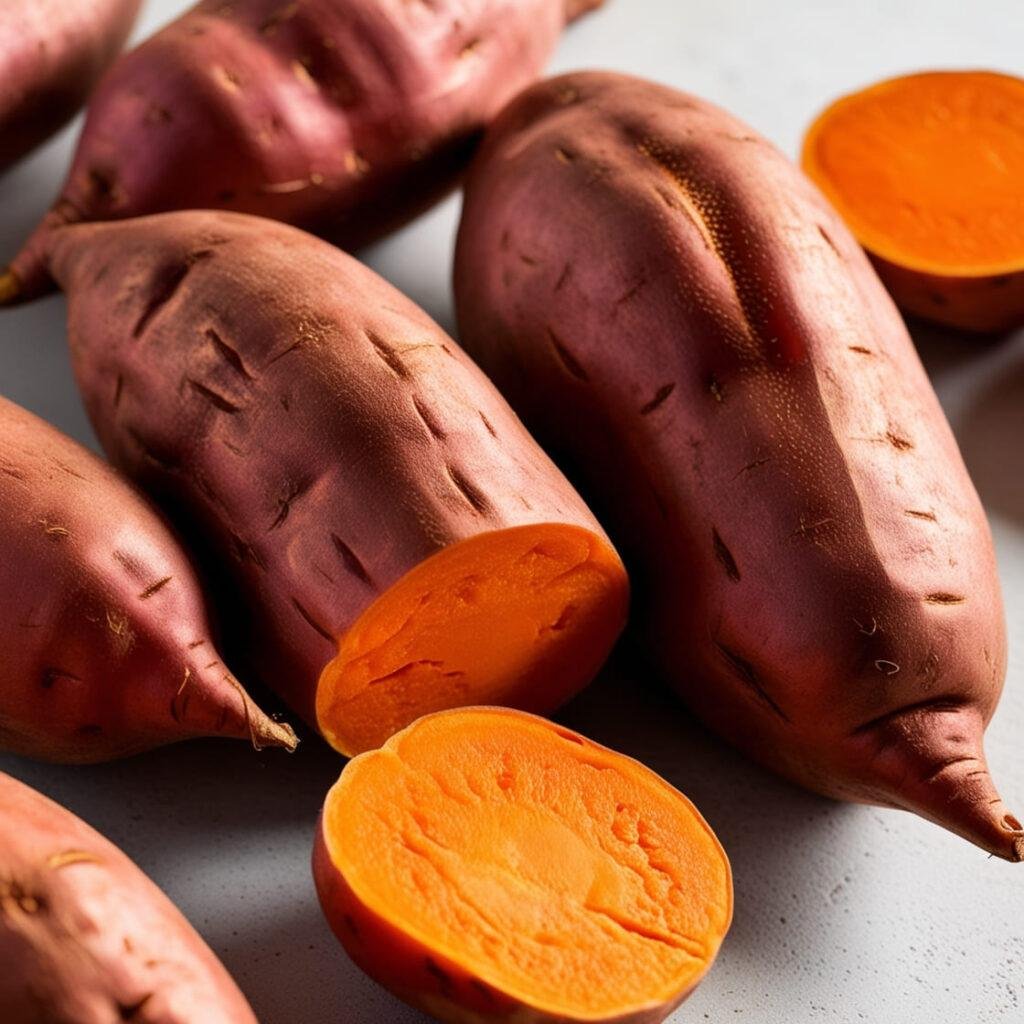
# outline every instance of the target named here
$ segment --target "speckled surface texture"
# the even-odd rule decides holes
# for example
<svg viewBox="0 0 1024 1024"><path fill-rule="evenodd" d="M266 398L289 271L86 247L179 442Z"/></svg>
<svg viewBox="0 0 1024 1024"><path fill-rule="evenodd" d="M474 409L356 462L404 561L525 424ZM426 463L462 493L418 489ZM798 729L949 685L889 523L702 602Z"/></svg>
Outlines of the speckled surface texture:
<svg viewBox="0 0 1024 1024"><path fill-rule="evenodd" d="M736 881L736 923L708 980L671 1020L792 1024L817 1021L916 1024L1024 1021L1024 867L1000 863L934 827L900 812L837 805L801 792L751 766L694 725L677 703L621 657L616 667L563 714L568 725L640 758L690 795L713 825L732 858ZM0 756L0 767L62 802L121 845L175 900L233 972L264 1024L416 1024L426 1020L359 975L333 941L317 907L307 862L320 799L341 768L337 758L312 739L294 756L252 752L234 744L190 744L110 766L66 770ZM566 36L554 68L609 67L655 77L726 106L793 154L804 126L829 98L880 77L922 67L989 66L1021 74L1017 0L920 0L898 4L781 0L768 6L735 0L607 0L606 10L581 22ZM1007 691L987 737L990 765L1009 804L1024 816L1024 523L1024 333L982 344L919 329L915 335L993 523L1012 637ZM89 443L93 440L71 380L64 344L64 299L55 298L0 315L0 391ZM367 255L370 263L451 329L449 258L458 201L453 200ZM73 140L75 127L0 180L0 258L9 256L56 192ZM176 0L149 0L140 30L147 32L186 5Z"/></svg>

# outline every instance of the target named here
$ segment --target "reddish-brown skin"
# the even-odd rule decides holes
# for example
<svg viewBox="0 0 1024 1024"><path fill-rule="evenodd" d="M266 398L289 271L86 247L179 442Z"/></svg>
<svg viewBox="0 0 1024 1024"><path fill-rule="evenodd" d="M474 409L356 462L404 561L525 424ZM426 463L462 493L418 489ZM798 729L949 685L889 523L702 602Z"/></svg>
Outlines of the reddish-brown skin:
<svg viewBox="0 0 1024 1024"><path fill-rule="evenodd" d="M541 73L567 20L599 5L601 0L433 0L204 0L117 63L90 103L85 129L63 191L46 220L11 265L13 276L0 291L25 299L50 286L44 267L45 236L60 223L114 219L188 208L227 208L293 223L351 249L395 227L435 202L451 187L487 122L515 92Z"/></svg>
<svg viewBox="0 0 1024 1024"><path fill-rule="evenodd" d="M981 738L1002 690L1006 653L1002 607L988 523L906 329L859 247L814 187L772 145L726 113L694 97L625 76L581 72L527 89L495 122L470 173L457 253L455 282L462 339L542 440L565 460L629 557L652 655L702 719L755 758L811 788L836 797L913 809L1004 858L1024 858L1024 832L997 795L984 763Z"/></svg>
<svg viewBox="0 0 1024 1024"><path fill-rule="evenodd" d="M220 962L172 903L128 857L76 816L11 777L0 774L0 974L0 1018L7 1024L109 1024L113 1021L136 1021L148 1024L257 1024L251 1008Z"/></svg>
<svg viewBox="0 0 1024 1024"><path fill-rule="evenodd" d="M78 763L106 760L198 735L249 738L256 746L296 746L291 728L269 720L226 669L214 647L200 588L192 567L162 519L112 468L60 432L14 404L0 398L0 650L0 748L43 760Z"/></svg>
<svg viewBox="0 0 1024 1024"><path fill-rule="evenodd" d="M319 672L337 652L338 639L379 594L423 560L459 540L507 527L564 522L605 535L575 491L546 457L487 378L421 309L363 265L339 250L289 226L233 213L188 212L64 229L53 238L52 271L68 294L72 358L90 419L112 460L158 497L191 533L219 557L232 582L238 630L259 672L312 724Z"/></svg>
<svg viewBox="0 0 1024 1024"><path fill-rule="evenodd" d="M0 172L38 145L68 121L84 102L95 83L121 49L138 12L141 0L5 0L0 25Z"/></svg>

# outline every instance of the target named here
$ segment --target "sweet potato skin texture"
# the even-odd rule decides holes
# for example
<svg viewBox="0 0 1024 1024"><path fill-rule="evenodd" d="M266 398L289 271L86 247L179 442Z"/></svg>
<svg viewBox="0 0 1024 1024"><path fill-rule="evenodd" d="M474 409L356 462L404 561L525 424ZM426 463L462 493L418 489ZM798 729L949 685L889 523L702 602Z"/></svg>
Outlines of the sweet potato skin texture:
<svg viewBox="0 0 1024 1024"><path fill-rule="evenodd" d="M154 1021L163 1024L256 1024L246 1000L210 949L160 890L125 854L71 813L11 777L0 774L0 963L0 1011L6 1024L107 1024L112 1020Z"/></svg>
<svg viewBox="0 0 1024 1024"><path fill-rule="evenodd" d="M163 520L112 468L42 420L0 398L0 644L5 652L0 667L0 748L42 760L77 763L107 760L179 740L206 735L252 739L257 745L295 746L292 730L267 719L228 672L213 645L200 585L190 564Z"/></svg>
<svg viewBox="0 0 1024 1024"><path fill-rule="evenodd" d="M25 298L47 286L42 260L46 233L62 222L119 219L188 208L227 208L296 224L351 250L396 227L441 198L462 170L485 124L516 91L538 75L555 47L566 20L597 4L542 0L435 0L429 4L390 0L246 0L204 0L116 63L90 104L85 129L63 192L46 221L11 266Z"/></svg>
<svg viewBox="0 0 1024 1024"><path fill-rule="evenodd" d="M653 658L704 721L758 760L810 788L835 797L911 808L1004 858L1024 857L1024 834L996 793L982 757L982 734L1001 692L1006 660L1002 606L988 526L956 445L904 326L858 245L814 187L768 143L730 115L692 96L624 76L583 72L540 83L519 96L493 125L470 172L456 259L456 298L462 340L602 514L630 564Z"/></svg>
<svg viewBox="0 0 1024 1024"><path fill-rule="evenodd" d="M81 106L99 77L121 49L138 12L141 0L6 0L0 31L0 172L33 149L61 127Z"/></svg>
<svg viewBox="0 0 1024 1024"><path fill-rule="evenodd" d="M377 596L426 558L460 540L494 530L543 523L568 523L605 536L580 498L529 435L487 378L425 313L366 267L328 244L285 225L233 213L191 212L63 229L53 238L53 274L69 294L72 359L88 412L106 452L218 558L234 588L237 636L244 636L257 670L313 725L318 679L346 630Z"/></svg>

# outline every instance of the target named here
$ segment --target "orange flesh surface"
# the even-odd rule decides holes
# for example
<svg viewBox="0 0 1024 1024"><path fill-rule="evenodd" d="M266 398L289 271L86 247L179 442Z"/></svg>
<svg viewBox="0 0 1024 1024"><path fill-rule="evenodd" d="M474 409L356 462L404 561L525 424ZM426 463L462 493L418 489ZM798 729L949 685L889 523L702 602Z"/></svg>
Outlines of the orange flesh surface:
<svg viewBox="0 0 1024 1024"><path fill-rule="evenodd" d="M337 657L324 669L318 686L316 712L321 732L335 748L349 756L380 746L393 734L425 713L474 704L505 704L533 711L552 711L590 681L604 661L624 623L628 600L628 580L618 555L606 540L582 527L544 524L486 533L452 545L417 566L381 595L342 637Z"/></svg>
<svg viewBox="0 0 1024 1024"><path fill-rule="evenodd" d="M1004 273L1024 267L1024 79L987 72L932 72L887 81L837 101L815 120L804 143L803 165L867 249L893 263L919 270L968 276Z"/></svg>
<svg viewBox="0 0 1024 1024"><path fill-rule="evenodd" d="M687 799L639 763L540 718L504 709L475 708L428 716L393 738L384 748L352 760L328 796L324 811L324 839L331 861L361 904L430 951L448 959L500 992L532 1008L578 1020L600 1020L668 1002L695 985L712 961L732 919L732 889L729 863L711 829Z"/></svg>

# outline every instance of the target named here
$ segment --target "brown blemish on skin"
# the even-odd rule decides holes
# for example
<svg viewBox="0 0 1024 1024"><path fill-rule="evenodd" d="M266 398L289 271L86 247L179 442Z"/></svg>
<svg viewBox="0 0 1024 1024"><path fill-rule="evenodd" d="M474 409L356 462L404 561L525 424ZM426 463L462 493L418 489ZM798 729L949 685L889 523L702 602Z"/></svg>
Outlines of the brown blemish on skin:
<svg viewBox="0 0 1024 1024"><path fill-rule="evenodd" d="M311 613L305 608L297 598L292 597L292 603L296 610L311 628L312 628L321 636L332 643L336 641L335 637L313 617Z"/></svg>
<svg viewBox="0 0 1024 1024"><path fill-rule="evenodd" d="M561 147L556 147L554 151L556 159L565 164L571 164L576 160L575 155L569 151Z"/></svg>
<svg viewBox="0 0 1024 1024"><path fill-rule="evenodd" d="M69 849L50 856L45 863L48 870L58 870L74 864L89 863L99 863L100 859L88 851Z"/></svg>
<svg viewBox="0 0 1024 1024"><path fill-rule="evenodd" d="M897 434L892 431L888 431L884 438L895 448L900 451L908 451L915 447L913 443L907 439Z"/></svg>
<svg viewBox="0 0 1024 1024"><path fill-rule="evenodd" d="M484 514L490 510L490 503L465 476L457 467L447 463L445 468L448 476L454 486L462 495L471 507L479 514Z"/></svg>
<svg viewBox="0 0 1024 1024"><path fill-rule="evenodd" d="M151 584L147 587L138 595L141 600L145 600L157 593L172 580L172 576L167 576Z"/></svg>
<svg viewBox="0 0 1024 1024"><path fill-rule="evenodd" d="M763 703L785 722L790 723L788 717L763 686L758 674L751 663L736 652L720 642L715 641L715 645L720 654L736 675L759 699Z"/></svg>
<svg viewBox="0 0 1024 1024"><path fill-rule="evenodd" d="M843 258L834 241L825 227L819 224L818 229L819 233L827 245L841 261Z"/></svg>
<svg viewBox="0 0 1024 1024"><path fill-rule="evenodd" d="M724 389L718 380L713 375L709 380L707 387L708 391L718 403L723 403L725 395Z"/></svg>
<svg viewBox="0 0 1024 1024"><path fill-rule="evenodd" d="M869 349L860 345L849 345L848 350L859 354L872 356L874 353Z"/></svg>
<svg viewBox="0 0 1024 1024"><path fill-rule="evenodd" d="M581 381L588 382L589 378L587 372L550 326L549 324L546 329L550 345L558 358L568 372Z"/></svg>
<svg viewBox="0 0 1024 1024"><path fill-rule="evenodd" d="M908 510L904 510L904 514L910 517L933 522L937 522L937 518L934 513L927 511L907 509Z"/></svg>
<svg viewBox="0 0 1024 1024"><path fill-rule="evenodd" d="M442 441L446 439L446 433L435 417L431 409L415 395L412 399L412 403L417 414L428 432L432 438L438 441Z"/></svg>
<svg viewBox="0 0 1024 1024"><path fill-rule="evenodd" d="M409 379L410 374L408 369L395 349L387 343L376 333L365 329L364 334L380 359L397 377L403 380Z"/></svg>
<svg viewBox="0 0 1024 1024"><path fill-rule="evenodd" d="M483 411L479 411L480 418L488 432L492 437L497 438L497 433L491 422Z"/></svg>
<svg viewBox="0 0 1024 1024"><path fill-rule="evenodd" d="M83 679L75 674L55 667L45 667L42 672L41 683L43 689L51 689L58 681L65 680L72 682L79 683L83 682Z"/></svg>
<svg viewBox="0 0 1024 1024"><path fill-rule="evenodd" d="M204 334L220 357L242 378L250 382L253 378L245 366L240 354L224 340L222 336L213 328L207 328Z"/></svg>
<svg viewBox="0 0 1024 1024"><path fill-rule="evenodd" d="M639 411L641 415L648 415L654 411L666 401L673 392L676 386L674 382L670 382L661 386L650 400L642 406Z"/></svg>
<svg viewBox="0 0 1024 1024"><path fill-rule="evenodd" d="M946 592L937 592L926 595L924 599L925 603L939 605L958 605L966 603L966 597Z"/></svg>
<svg viewBox="0 0 1024 1024"><path fill-rule="evenodd" d="M241 411L241 407L205 384L193 378L186 378L184 383L216 409L230 415L236 414Z"/></svg>
<svg viewBox="0 0 1024 1024"><path fill-rule="evenodd" d="M350 546L337 535L332 533L331 537L333 545L341 557L346 569L363 583L369 585L373 584L371 578L364 565Z"/></svg>
<svg viewBox="0 0 1024 1024"><path fill-rule="evenodd" d="M712 531L713 550L716 559L723 567L728 578L734 582L740 582L741 574L735 559L730 550L721 537L717 529L713 526Z"/></svg>
<svg viewBox="0 0 1024 1024"><path fill-rule="evenodd" d="M294 502L308 492L312 485L312 480L292 481L286 482L286 489L278 501L278 513L269 527L269 532L277 529L287 520Z"/></svg>

